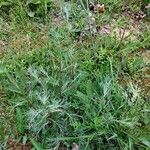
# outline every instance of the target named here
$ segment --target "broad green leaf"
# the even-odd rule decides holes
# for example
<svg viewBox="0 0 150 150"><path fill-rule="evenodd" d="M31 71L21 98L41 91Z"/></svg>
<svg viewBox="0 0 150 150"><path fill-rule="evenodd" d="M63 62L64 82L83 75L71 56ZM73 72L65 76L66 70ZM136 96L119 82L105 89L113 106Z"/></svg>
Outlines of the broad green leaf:
<svg viewBox="0 0 150 150"><path fill-rule="evenodd" d="M24 116L22 112L19 108L16 108L16 117L17 125L17 129L18 129L20 133L24 133L25 131L25 123Z"/></svg>
<svg viewBox="0 0 150 150"><path fill-rule="evenodd" d="M6 69L2 62L0 60L0 74L2 74L6 72Z"/></svg>
<svg viewBox="0 0 150 150"><path fill-rule="evenodd" d="M32 138L30 138L31 141L33 145L36 150L43 150L42 146L40 145L42 144L40 144L35 140Z"/></svg>
<svg viewBox="0 0 150 150"><path fill-rule="evenodd" d="M27 135L26 135L24 136L23 137L23 144L25 145L26 144L28 139Z"/></svg>
<svg viewBox="0 0 150 150"><path fill-rule="evenodd" d="M27 12L28 16L30 17L34 17L35 13L36 12L28 11Z"/></svg>
<svg viewBox="0 0 150 150"><path fill-rule="evenodd" d="M149 148L150 148L150 141L148 137L141 137L139 140L146 146Z"/></svg>
<svg viewBox="0 0 150 150"><path fill-rule="evenodd" d="M12 2L10 1L4 1L0 2L0 8L4 6L8 6L12 4Z"/></svg>
<svg viewBox="0 0 150 150"><path fill-rule="evenodd" d="M41 0L28 0L27 3L28 4L36 4L34 5L39 4L41 3Z"/></svg>
<svg viewBox="0 0 150 150"><path fill-rule="evenodd" d="M143 140L142 143L148 147L150 148L150 141Z"/></svg>

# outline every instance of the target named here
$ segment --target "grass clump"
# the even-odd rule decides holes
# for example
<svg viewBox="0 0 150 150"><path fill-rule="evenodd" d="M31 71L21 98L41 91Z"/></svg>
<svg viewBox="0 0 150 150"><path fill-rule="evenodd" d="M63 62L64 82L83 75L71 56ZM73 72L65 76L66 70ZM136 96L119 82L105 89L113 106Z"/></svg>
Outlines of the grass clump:
<svg viewBox="0 0 150 150"><path fill-rule="evenodd" d="M0 62L0 97L1 101L0 116L0 140L2 149L9 149L10 140L15 140L14 144L17 149L17 144L23 143L26 147L30 142L32 149L59 149L65 147L65 149L71 149L70 147L75 141L81 150L106 149L149 149L149 134L150 130L149 125L149 105L148 101L149 97L148 93L144 93L136 80L143 80L142 76L146 78L145 71L149 64L143 61L141 49L145 52L149 47L149 40L150 36L146 30L149 26L149 22L142 22L146 25L146 29L137 34L135 39L119 36L114 27L109 34L101 34L101 29L114 21L113 14L110 14L112 8L116 8L115 13L121 13L121 7L125 5L124 2L107 0L105 3L110 9L102 16L95 14L95 22L101 26L100 31L94 34L86 29L88 22L89 13L87 9L83 8L84 2L74 3L73 1L65 2L57 2L57 6L51 1L28 1L28 5L23 1L14 1L16 8L10 7L10 11L14 13L2 16L2 22L8 22L10 32L5 33L2 27L0 35L2 38L2 42L11 43L3 46L6 51ZM21 37L27 36L31 38L26 45L26 40L21 42L23 46L19 47L9 41L15 40L14 35ZM125 28L126 24L125 16L115 22L120 30ZM38 38L46 34L46 40L42 40L43 45ZM30 46L30 41L35 42L37 46ZM29 15L27 10L31 9L32 4L32 10ZM20 28L20 22L24 25ZM140 9L140 4L136 4Z"/></svg>
<svg viewBox="0 0 150 150"><path fill-rule="evenodd" d="M62 142L66 141L68 143L75 141L80 145L81 149L86 147L89 149L100 148L104 149L107 148L130 147L131 141L134 148L139 147L139 143L143 142L141 139L141 126L142 128L142 138L147 138L148 129L146 129L147 123L145 125L146 114L142 116L144 109L143 107L145 102L140 96L140 92L131 84L127 89L121 87L116 83L116 79L110 74L109 76L105 76L98 74L92 77L90 73L81 71L74 66L66 68L65 64L61 71L49 72L49 73L42 68L37 68L30 67L21 77L21 74L16 72L14 77L8 75L9 79L7 85L9 86L5 89L9 95L9 101L7 101L13 116L12 115L13 120L16 125L12 130L16 130L18 136L21 136L27 133L30 133L28 138L32 137L42 142L41 145L43 149L56 146ZM146 148L145 144L140 144L140 147ZM7 131L2 135L8 134ZM131 98L130 95L134 94Z"/></svg>

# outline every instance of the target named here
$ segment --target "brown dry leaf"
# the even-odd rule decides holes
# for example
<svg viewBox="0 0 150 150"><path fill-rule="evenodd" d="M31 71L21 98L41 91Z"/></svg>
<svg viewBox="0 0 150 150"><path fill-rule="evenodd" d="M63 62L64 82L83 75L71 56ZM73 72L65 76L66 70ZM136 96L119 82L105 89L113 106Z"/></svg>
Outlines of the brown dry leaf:
<svg viewBox="0 0 150 150"><path fill-rule="evenodd" d="M149 63L150 63L150 50L145 50L142 54L142 55L144 62Z"/></svg>
<svg viewBox="0 0 150 150"><path fill-rule="evenodd" d="M142 78L144 79L140 79L137 83L140 89L145 93L149 95L150 95L150 79L148 78Z"/></svg>
<svg viewBox="0 0 150 150"><path fill-rule="evenodd" d="M94 3L89 3L89 10L94 13L98 12L99 13L101 14L105 12L105 8L104 4L99 4L95 5Z"/></svg>
<svg viewBox="0 0 150 150"><path fill-rule="evenodd" d="M117 29L117 26L114 30L116 34L119 38L121 38L125 39L125 38L130 36L132 32L128 29L123 29L118 27Z"/></svg>
<svg viewBox="0 0 150 150"><path fill-rule="evenodd" d="M141 10L137 12L133 12L129 10L125 10L124 9L123 14L129 18L135 20L133 21L138 20L139 21L146 17L146 14L142 11Z"/></svg>
<svg viewBox="0 0 150 150"><path fill-rule="evenodd" d="M101 27L99 27L98 32L102 35L110 35L112 31L111 30L111 26L107 24L108 25L105 25Z"/></svg>
<svg viewBox="0 0 150 150"><path fill-rule="evenodd" d="M105 8L104 4L100 5L102 4L98 4L97 3L96 8L98 12L99 14L100 12L100 14L105 12Z"/></svg>
<svg viewBox="0 0 150 150"><path fill-rule="evenodd" d="M140 20L146 17L146 14L142 11L140 11L134 14L134 15L137 20Z"/></svg>
<svg viewBox="0 0 150 150"><path fill-rule="evenodd" d="M27 143L25 146L23 143L18 143L14 140L12 139L8 141L7 146L8 148L6 149L11 150L31 150L32 148L31 143Z"/></svg>

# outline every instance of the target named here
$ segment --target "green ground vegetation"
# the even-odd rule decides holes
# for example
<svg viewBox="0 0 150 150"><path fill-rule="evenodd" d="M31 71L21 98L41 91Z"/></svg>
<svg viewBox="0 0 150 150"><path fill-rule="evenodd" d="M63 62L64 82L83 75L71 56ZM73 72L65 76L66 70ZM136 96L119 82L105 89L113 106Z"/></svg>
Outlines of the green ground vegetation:
<svg viewBox="0 0 150 150"><path fill-rule="evenodd" d="M0 0L0 100L0 149L8 149L9 145L8 142L13 139L18 143L24 144L31 143L33 149L42 150L59 149L62 147L69 149L73 142L77 143L80 150L148 150L150 147L150 114L149 100L150 96L149 92L150 82L149 62L150 56L150 30L149 15L150 9L145 7L150 1L134 0L127 1L117 0L100 0L97 2L105 4L105 12L102 14L97 13L93 14L95 26L101 28L93 34L90 30L86 30L88 22L89 10L87 7L88 2L83 0L76 1L31 0ZM146 17L137 20L129 17L141 10L146 14ZM130 16L126 15L127 10L131 11ZM103 32L109 30L107 35Z"/></svg>

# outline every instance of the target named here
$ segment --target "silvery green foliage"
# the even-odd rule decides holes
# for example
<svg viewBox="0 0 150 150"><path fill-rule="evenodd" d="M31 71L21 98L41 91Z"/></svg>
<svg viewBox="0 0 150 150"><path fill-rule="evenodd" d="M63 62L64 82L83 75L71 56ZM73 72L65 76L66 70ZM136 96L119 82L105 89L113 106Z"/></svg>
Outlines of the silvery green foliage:
<svg viewBox="0 0 150 150"><path fill-rule="evenodd" d="M130 106L132 106L136 101L136 100L140 99L140 94L141 90L137 87L138 86L130 82L127 86L125 91L124 92L124 96Z"/></svg>
<svg viewBox="0 0 150 150"><path fill-rule="evenodd" d="M54 78L50 77L47 73L43 68L37 69L30 67L28 70L30 76L30 80L29 83L31 91L30 92L30 96L35 102L28 112L28 121L29 129L38 134L42 129L45 129L48 124L51 125L56 122L53 119L53 115L60 115L60 116L64 114L65 112L64 108L65 106L64 102L60 99L55 97L53 90L55 85L58 85L58 83Z"/></svg>
<svg viewBox="0 0 150 150"><path fill-rule="evenodd" d="M63 17L68 21L69 21L69 18L71 14L71 3L69 2L65 2L64 4L63 2L62 8L61 8L64 15Z"/></svg>

